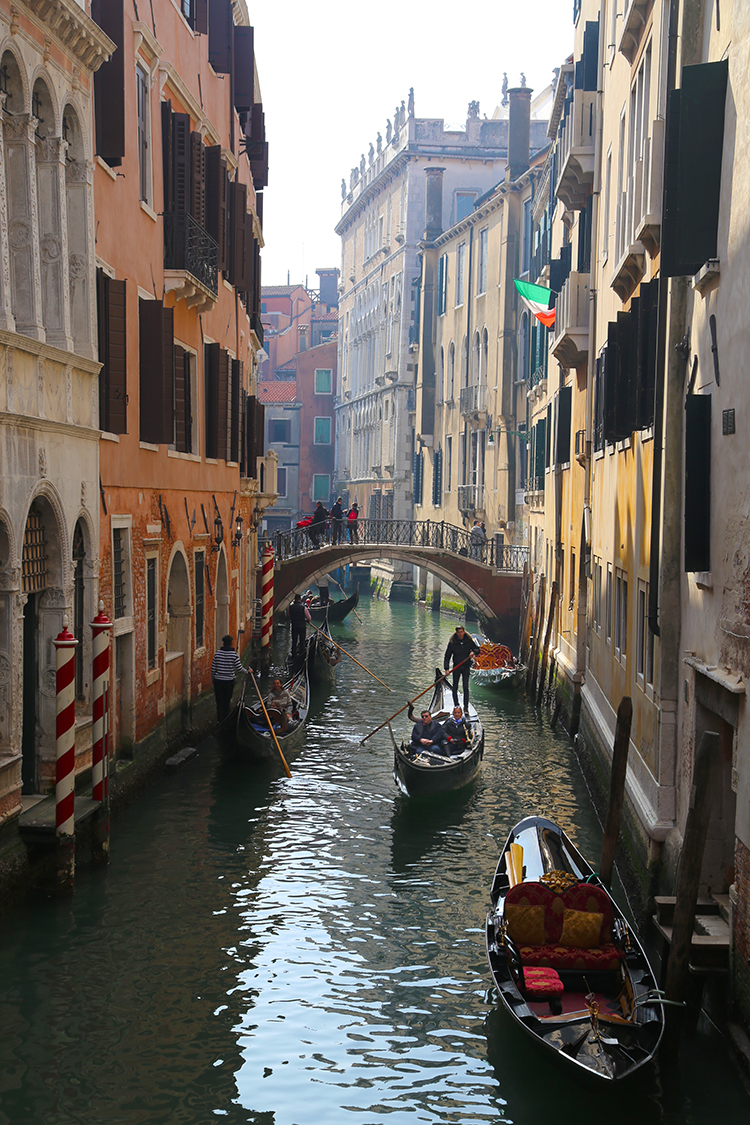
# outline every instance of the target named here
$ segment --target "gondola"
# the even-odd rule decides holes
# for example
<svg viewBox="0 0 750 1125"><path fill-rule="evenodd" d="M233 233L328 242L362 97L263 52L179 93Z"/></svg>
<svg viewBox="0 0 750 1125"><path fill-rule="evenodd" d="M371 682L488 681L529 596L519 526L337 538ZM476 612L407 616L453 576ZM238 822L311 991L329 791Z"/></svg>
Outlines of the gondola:
<svg viewBox="0 0 750 1125"><path fill-rule="evenodd" d="M477 686L503 690L519 687L525 678L527 669L525 665L516 662L509 649L505 646L493 645L480 635L474 635L473 639L480 647L480 657L471 667L470 678Z"/></svg>
<svg viewBox="0 0 750 1125"><path fill-rule="evenodd" d="M335 679L335 669L342 659L342 654L340 650L334 643L331 637L327 619L316 629L313 629L308 641L307 661L309 677L312 682L334 683Z"/></svg>
<svg viewBox="0 0 750 1125"><path fill-rule="evenodd" d="M353 610L357 607L359 599L359 590L358 585L354 593L348 598L336 600L330 600L324 606L314 600L309 607L312 619L317 622L327 620L331 622L340 622Z"/></svg>
<svg viewBox="0 0 750 1125"><path fill-rule="evenodd" d="M281 764L276 743L271 735L267 723L250 678L245 677L239 702L218 729L217 733L221 740L230 744L244 756L262 763ZM284 680L284 685L297 705L297 718L290 717L287 731L275 730L276 738L287 761L300 752L304 739L304 733L310 702L307 660L297 661L294 672ZM275 727L281 725L279 712L265 704Z"/></svg>
<svg viewBox="0 0 750 1125"><path fill-rule="evenodd" d="M490 969L501 1002L520 1027L569 1068L609 1081L623 1079L649 1062L658 1050L664 1027L663 1001L652 969L638 939L615 902L564 832L552 821L534 815L521 821L511 832L503 850L491 889L491 907L486 920L486 944Z"/></svg>
<svg viewBox="0 0 750 1125"><path fill-rule="evenodd" d="M466 716L472 728L473 736L471 743L459 754L445 755L425 750L417 750L403 739L400 747L394 742L394 780L399 789L408 797L428 797L457 790L473 781L480 770L484 747L484 731L476 709L470 701ZM434 719L443 724L451 717L454 704L451 686L440 671L436 668L436 681L429 709Z"/></svg>

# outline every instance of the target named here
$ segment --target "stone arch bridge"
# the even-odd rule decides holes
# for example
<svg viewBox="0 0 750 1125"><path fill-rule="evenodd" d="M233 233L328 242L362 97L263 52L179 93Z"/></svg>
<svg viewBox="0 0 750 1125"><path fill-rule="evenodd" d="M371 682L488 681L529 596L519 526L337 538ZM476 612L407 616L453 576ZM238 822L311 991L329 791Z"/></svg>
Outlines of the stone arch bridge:
<svg viewBox="0 0 750 1125"><path fill-rule="evenodd" d="M349 537L345 525L340 542L334 543L330 524L318 535L320 546L316 548L307 528L279 532L269 540L275 551L274 606L276 612L286 609L295 594L340 566L380 558L399 560L422 567L458 591L478 613L489 636L515 647L519 630L524 566L528 564L528 548L502 544L497 536L480 547L472 544L468 530L442 522L359 519L354 540Z"/></svg>

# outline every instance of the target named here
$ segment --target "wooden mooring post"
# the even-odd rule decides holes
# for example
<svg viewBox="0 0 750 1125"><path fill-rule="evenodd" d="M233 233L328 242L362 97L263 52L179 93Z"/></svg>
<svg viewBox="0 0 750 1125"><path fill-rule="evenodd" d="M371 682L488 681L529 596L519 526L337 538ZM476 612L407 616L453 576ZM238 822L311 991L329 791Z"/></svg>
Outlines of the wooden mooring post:
<svg viewBox="0 0 750 1125"><path fill-rule="evenodd" d="M628 753L632 720L632 701L630 697L623 697L618 708L611 771L608 812L599 870L601 879L607 888L611 888L616 848L620 827L625 787Z"/></svg>
<svg viewBox="0 0 750 1125"><path fill-rule="evenodd" d="M539 680L539 686L537 691L536 702L537 707L541 706L544 689L546 668L548 651L558 592L558 583L554 581L551 588L549 610L541 658L541 668Z"/></svg>
<svg viewBox="0 0 750 1125"><path fill-rule="evenodd" d="M533 638L531 645L526 680L526 690L534 691L536 667L539 649L543 607L546 588L546 578L543 574L540 579L538 598L534 615Z"/></svg>

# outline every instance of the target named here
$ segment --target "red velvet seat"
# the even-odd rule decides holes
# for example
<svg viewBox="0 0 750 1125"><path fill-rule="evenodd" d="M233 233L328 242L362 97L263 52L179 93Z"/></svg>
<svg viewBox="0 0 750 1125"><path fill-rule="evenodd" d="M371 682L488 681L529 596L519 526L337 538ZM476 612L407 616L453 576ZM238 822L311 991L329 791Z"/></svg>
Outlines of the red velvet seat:
<svg viewBox="0 0 750 1125"><path fill-rule="evenodd" d="M542 906L544 910L544 943L532 945L516 941L524 965L565 970L616 970L620 963L619 953L612 940L613 912L610 898L603 889L593 884L580 883L560 893L539 882L525 882L512 887L506 896L505 907L514 906ZM597 944L587 949L560 944L565 910L586 913L600 914L602 918ZM512 925L509 922L509 932L513 938Z"/></svg>
<svg viewBox="0 0 750 1125"><path fill-rule="evenodd" d="M555 969L529 966L524 968L524 988L527 995L545 997L562 995L564 991L564 985Z"/></svg>

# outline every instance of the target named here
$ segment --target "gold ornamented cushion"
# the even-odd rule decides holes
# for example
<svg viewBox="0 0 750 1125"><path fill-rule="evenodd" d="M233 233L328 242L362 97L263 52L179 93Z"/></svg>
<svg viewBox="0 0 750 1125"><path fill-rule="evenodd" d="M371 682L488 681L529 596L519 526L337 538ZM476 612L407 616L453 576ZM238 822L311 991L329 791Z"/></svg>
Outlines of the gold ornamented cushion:
<svg viewBox="0 0 750 1125"><path fill-rule="evenodd" d="M591 949L598 946L603 918L601 913L565 909L563 919L563 926L559 944L568 948Z"/></svg>
<svg viewBox="0 0 750 1125"><path fill-rule="evenodd" d="M545 940L544 919L544 907L540 905L511 905L505 907L505 915L509 935L516 944L529 946L543 945Z"/></svg>

